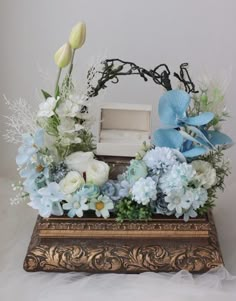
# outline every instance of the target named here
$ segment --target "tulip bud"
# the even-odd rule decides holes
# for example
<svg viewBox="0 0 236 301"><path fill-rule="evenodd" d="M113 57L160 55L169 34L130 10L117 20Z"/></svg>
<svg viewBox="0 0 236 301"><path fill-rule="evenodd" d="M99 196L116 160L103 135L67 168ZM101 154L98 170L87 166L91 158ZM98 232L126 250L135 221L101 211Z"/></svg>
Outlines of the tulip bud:
<svg viewBox="0 0 236 301"><path fill-rule="evenodd" d="M65 43L62 47L58 49L54 56L54 59L56 64L59 68L63 68L67 66L70 62L72 57L72 51L71 47L69 43Z"/></svg>
<svg viewBox="0 0 236 301"><path fill-rule="evenodd" d="M79 22L78 24L73 27L71 33L70 32L69 42L72 48L73 49L77 49L82 47L85 41L86 35L86 24L83 22Z"/></svg>

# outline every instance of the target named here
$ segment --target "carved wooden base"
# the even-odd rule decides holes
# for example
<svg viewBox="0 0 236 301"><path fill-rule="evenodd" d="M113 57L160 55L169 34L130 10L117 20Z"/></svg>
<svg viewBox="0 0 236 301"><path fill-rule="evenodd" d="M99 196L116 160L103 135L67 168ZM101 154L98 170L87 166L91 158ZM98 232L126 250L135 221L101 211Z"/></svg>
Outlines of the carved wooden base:
<svg viewBox="0 0 236 301"><path fill-rule="evenodd" d="M173 272L183 269L193 272L201 273L223 264L223 261L219 247L216 230L211 212L204 218L191 219L187 224L182 220L169 217L158 216L154 219L148 222L125 222L121 224L117 223L114 219L105 220L96 218L75 218L71 219L66 217L45 219L38 217L24 263L24 269L29 272L40 271L63 272L73 271L97 273L102 272L125 273L137 273L149 271L158 272Z"/></svg>

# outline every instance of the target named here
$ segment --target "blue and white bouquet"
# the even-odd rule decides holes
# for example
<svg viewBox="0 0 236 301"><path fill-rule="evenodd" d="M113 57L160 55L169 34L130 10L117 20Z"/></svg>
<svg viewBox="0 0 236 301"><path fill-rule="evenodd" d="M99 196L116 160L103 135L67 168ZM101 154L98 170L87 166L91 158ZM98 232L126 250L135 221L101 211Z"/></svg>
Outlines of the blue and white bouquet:
<svg viewBox="0 0 236 301"><path fill-rule="evenodd" d="M87 90L82 94L77 92L72 81L73 60L76 50L84 45L86 34L85 23L78 23L72 30L68 43L64 44L55 54L55 62L59 68L54 95L42 90L45 100L40 104L38 114L33 114L27 103L22 100L11 103L6 100L14 115L7 117L8 130L5 136L9 142L20 143L16 160L21 181L12 188L18 192L12 203L18 203L23 200L30 200L28 205L37 210L40 216L47 218L53 215L57 216L82 217L89 211L94 212L97 217L107 218L111 215L116 216L118 221L129 220L150 219L154 214L181 217L186 221L206 213L214 204L217 189L224 189L224 179L229 173L229 162L224 160L223 150L232 145L232 140L220 131L221 124L228 116L224 103L224 95L219 86L210 81L199 86L200 92L188 91L183 88L172 90L167 80L167 90L160 99L158 111L163 127L154 132L151 146L144 143L140 151L127 167L126 171L115 179L109 179L109 165L96 158L94 141L90 128L92 117L90 116L91 98L98 94L91 83L98 73L103 75L98 82L102 89L108 79L117 79L117 72L123 69L108 65L109 60L105 61L105 66L110 73L99 71L94 67L89 70ZM61 83L60 80L63 69L68 66L68 71ZM153 73L142 70L138 73L143 77ZM135 71L137 66L129 63Z"/></svg>

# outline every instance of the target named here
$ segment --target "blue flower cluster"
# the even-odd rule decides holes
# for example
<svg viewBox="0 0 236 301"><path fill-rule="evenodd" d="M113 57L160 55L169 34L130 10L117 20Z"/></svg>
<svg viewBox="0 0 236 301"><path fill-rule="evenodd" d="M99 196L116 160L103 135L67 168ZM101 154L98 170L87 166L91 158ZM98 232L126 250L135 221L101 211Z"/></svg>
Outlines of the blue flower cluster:
<svg viewBox="0 0 236 301"><path fill-rule="evenodd" d="M49 150L45 147L44 138L44 130L38 129L35 133L35 135L27 134L23 136L23 143L19 150L16 158L16 162L19 167L19 174L24 179L23 184L24 191L28 194L30 201L28 205L37 210L40 216L47 218L52 215L61 216L66 212L69 217L77 216L82 217L85 210L95 210L97 216L109 217L109 213L114 207L113 201L118 200L117 192L125 194L126 187L124 183L119 184L113 183L108 181L103 187L90 183L86 183L81 175L76 171L70 171L64 162L60 162L56 163L51 156ZM95 200L99 200L98 204ZM68 189L71 191L68 194Z"/></svg>
<svg viewBox="0 0 236 301"><path fill-rule="evenodd" d="M232 142L231 138L217 130L210 130L209 127L214 118L214 114L211 112L204 112L195 116L188 116L187 112L190 105L191 98L189 94L182 90L172 90L167 92L160 98L158 110L160 119L163 124L167 127L159 129L154 133L154 144L163 147L167 147L180 150L184 156L192 158L205 154L209 149L213 149L218 145L226 147L231 146L233 142Z"/></svg>

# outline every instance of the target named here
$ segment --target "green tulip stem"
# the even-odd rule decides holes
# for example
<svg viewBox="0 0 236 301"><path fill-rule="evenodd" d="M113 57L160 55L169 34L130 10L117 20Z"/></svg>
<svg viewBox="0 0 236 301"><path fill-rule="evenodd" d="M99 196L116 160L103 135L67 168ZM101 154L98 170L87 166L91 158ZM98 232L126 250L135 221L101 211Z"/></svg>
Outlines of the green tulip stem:
<svg viewBox="0 0 236 301"><path fill-rule="evenodd" d="M73 49L72 54L72 56L70 65L68 75L69 79L70 78L73 68L73 62L76 49Z"/></svg>
<svg viewBox="0 0 236 301"><path fill-rule="evenodd" d="M57 77L55 87L55 97L57 97L58 86L61 74L62 68L59 68Z"/></svg>

